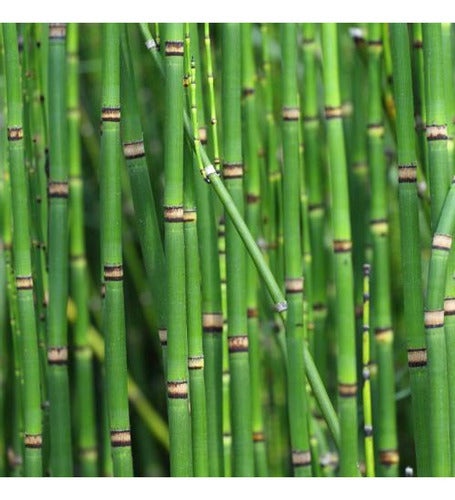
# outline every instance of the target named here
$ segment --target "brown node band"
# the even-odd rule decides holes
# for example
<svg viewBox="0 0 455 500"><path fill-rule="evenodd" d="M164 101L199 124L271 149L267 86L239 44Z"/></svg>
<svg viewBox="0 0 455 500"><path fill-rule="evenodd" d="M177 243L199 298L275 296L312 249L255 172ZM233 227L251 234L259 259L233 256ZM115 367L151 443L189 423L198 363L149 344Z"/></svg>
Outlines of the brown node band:
<svg viewBox="0 0 455 500"><path fill-rule="evenodd" d="M8 127L7 135L9 141L15 141L22 140L23 138L23 128L21 127Z"/></svg>
<svg viewBox="0 0 455 500"><path fill-rule="evenodd" d="M199 370L204 368L204 357L205 356L202 355L198 356L192 356L188 357L188 368L191 370Z"/></svg>
<svg viewBox="0 0 455 500"><path fill-rule="evenodd" d="M379 342L387 342L392 340L393 338L393 329L390 327L384 327L380 328L375 328L374 332L376 341Z"/></svg>
<svg viewBox="0 0 455 500"><path fill-rule="evenodd" d="M370 225L372 232L380 236L384 236L384 235L388 234L388 223L387 219L383 218L379 219L373 219L370 221Z"/></svg>
<svg viewBox="0 0 455 500"><path fill-rule="evenodd" d="M167 394L169 399L188 399L188 383L185 379L181 381L171 381L167 382Z"/></svg>
<svg viewBox="0 0 455 500"><path fill-rule="evenodd" d="M367 125L368 134L372 136L378 137L382 137L384 134L384 127L382 123L372 123Z"/></svg>
<svg viewBox="0 0 455 500"><path fill-rule="evenodd" d="M65 346L61 347L52 347L48 348L47 352L47 356L48 364L55 365L63 365L67 364L68 360L68 348Z"/></svg>
<svg viewBox="0 0 455 500"><path fill-rule="evenodd" d="M453 236L440 233L436 233L433 238L432 245L432 249L437 249L445 251L449 251L451 247L452 241L452 237Z"/></svg>
<svg viewBox="0 0 455 500"><path fill-rule="evenodd" d="M246 352L248 352L248 336L246 335L240 335L238 336L232 336L228 337L228 347L229 353Z"/></svg>
<svg viewBox="0 0 455 500"><path fill-rule="evenodd" d="M203 145L207 144L207 138L208 140L207 133L207 128L205 127L199 127L198 132L200 143Z"/></svg>
<svg viewBox="0 0 455 500"><path fill-rule="evenodd" d="M164 209L164 218L165 222L175 223L184 222L184 211L183 206L165 206Z"/></svg>
<svg viewBox="0 0 455 500"><path fill-rule="evenodd" d="M293 450L292 453L292 465L295 467L300 467L307 466L311 465L311 452L309 451L301 451Z"/></svg>
<svg viewBox="0 0 455 500"><path fill-rule="evenodd" d="M223 317L221 313L203 313L202 317L202 321L203 329L204 333L222 333L223 329Z"/></svg>
<svg viewBox="0 0 455 500"><path fill-rule="evenodd" d="M165 44L165 56L183 56L184 54L184 45L183 41L166 41Z"/></svg>
<svg viewBox="0 0 455 500"><path fill-rule="evenodd" d="M379 453L379 462L383 465L387 466L391 466L399 463L399 454L397 450L380 450Z"/></svg>
<svg viewBox="0 0 455 500"><path fill-rule="evenodd" d="M305 115L304 114L303 119L304 124L311 124L319 122L319 117L316 115Z"/></svg>
<svg viewBox="0 0 455 500"><path fill-rule="evenodd" d="M257 308L248 308L247 311L247 317L250 318L257 318L259 314Z"/></svg>
<svg viewBox="0 0 455 500"><path fill-rule="evenodd" d="M145 157L145 151L144 144L143 140L134 141L123 144L123 152L126 159L129 160L137 159Z"/></svg>
<svg viewBox="0 0 455 500"><path fill-rule="evenodd" d="M300 118L300 109L297 107L283 107L282 110L282 119L285 121L298 121Z"/></svg>
<svg viewBox="0 0 455 500"><path fill-rule="evenodd" d="M313 38L305 38L305 36L302 40L302 44L305 45L310 45L315 43L315 39Z"/></svg>
<svg viewBox="0 0 455 500"><path fill-rule="evenodd" d="M227 162L223 163L223 177L227 179L243 178L243 163L225 163Z"/></svg>
<svg viewBox="0 0 455 500"><path fill-rule="evenodd" d="M398 168L398 179L399 183L412 183L416 182L417 177L416 172L416 165L412 164L408 165L399 165Z"/></svg>
<svg viewBox="0 0 455 500"><path fill-rule="evenodd" d="M331 119L342 118L343 114L343 111L342 106L334 106L336 107L330 106L326 106L324 109L325 117L327 120Z"/></svg>
<svg viewBox="0 0 455 500"><path fill-rule="evenodd" d="M129 429L125 429L127 430L111 430L110 432L110 436L111 446L114 447L127 447L131 446L131 434Z"/></svg>
<svg viewBox="0 0 455 500"><path fill-rule="evenodd" d="M183 214L184 222L196 222L197 218L197 213L195 209L187 209L189 210L184 210L184 216Z"/></svg>
<svg viewBox="0 0 455 500"><path fill-rule="evenodd" d="M352 244L351 240L334 240L333 243L333 248L335 253L343 253L350 252L352 249Z"/></svg>
<svg viewBox="0 0 455 500"><path fill-rule="evenodd" d="M447 125L443 124L445 125L427 125L426 128L426 137L428 141L441 140L447 140L448 136Z"/></svg>
<svg viewBox="0 0 455 500"><path fill-rule="evenodd" d="M382 40L368 40L368 42L367 42L370 47L382 47L383 43Z"/></svg>
<svg viewBox="0 0 455 500"><path fill-rule="evenodd" d="M122 281L123 279L123 266L121 265L104 265L104 279L106 282L109 281Z"/></svg>
<svg viewBox="0 0 455 500"><path fill-rule="evenodd" d="M350 397L355 397L357 393L357 384L355 383L350 384L348 383L339 383L338 386L338 392L340 396L345 398Z"/></svg>
<svg viewBox="0 0 455 500"><path fill-rule="evenodd" d="M66 35L66 23L50 23L49 26L49 39L65 39Z"/></svg>
<svg viewBox="0 0 455 500"><path fill-rule="evenodd" d="M408 349L407 353L408 355L408 366L411 367L419 367L426 366L427 364L427 352L426 348L421 348L419 349Z"/></svg>
<svg viewBox="0 0 455 500"><path fill-rule="evenodd" d="M103 107L101 116L102 122L120 122L121 115L121 111L120 107Z"/></svg>
<svg viewBox="0 0 455 500"><path fill-rule="evenodd" d="M33 289L33 279L31 275L27 276L16 276L15 281L17 290L29 290Z"/></svg>
<svg viewBox="0 0 455 500"><path fill-rule="evenodd" d="M48 184L48 196L51 198L68 198L69 191L68 182L64 181L49 181Z"/></svg>
<svg viewBox="0 0 455 500"><path fill-rule="evenodd" d="M159 339L162 346L166 346L167 344L167 329L159 329L158 332Z"/></svg>
<svg viewBox="0 0 455 500"><path fill-rule="evenodd" d="M253 442L262 442L265 440L264 437L264 433L261 431L257 431L253 432Z"/></svg>
<svg viewBox="0 0 455 500"><path fill-rule="evenodd" d="M425 311L424 316L424 320L425 328L429 329L436 328L440 328L444 326L444 311L443 309L441 310Z"/></svg>
<svg viewBox="0 0 455 500"><path fill-rule="evenodd" d="M253 204L259 202L261 198L259 195L249 193L248 195L247 193L247 200L246 198L247 204Z"/></svg>
<svg viewBox="0 0 455 500"><path fill-rule="evenodd" d="M423 47L423 41L419 40L415 40L414 42L413 40L413 48L418 49L422 49Z"/></svg>
<svg viewBox="0 0 455 500"><path fill-rule="evenodd" d="M245 97L249 96L254 95L255 91L255 89L250 87L244 87L242 90L242 95Z"/></svg>
<svg viewBox="0 0 455 500"><path fill-rule="evenodd" d="M325 207L323 203L316 203L314 204L309 204L308 207L310 213L323 212Z"/></svg>
<svg viewBox="0 0 455 500"><path fill-rule="evenodd" d="M286 293L302 293L303 291L304 286L304 282L303 278L299 277L301 278L286 278L285 281L285 287Z"/></svg>
<svg viewBox="0 0 455 500"><path fill-rule="evenodd" d="M455 297L446 297L444 301L444 312L446 316L453 315L455 314Z"/></svg>
<svg viewBox="0 0 455 500"><path fill-rule="evenodd" d="M24 437L24 443L26 448L31 448L38 449L42 447L42 434L25 434Z"/></svg>

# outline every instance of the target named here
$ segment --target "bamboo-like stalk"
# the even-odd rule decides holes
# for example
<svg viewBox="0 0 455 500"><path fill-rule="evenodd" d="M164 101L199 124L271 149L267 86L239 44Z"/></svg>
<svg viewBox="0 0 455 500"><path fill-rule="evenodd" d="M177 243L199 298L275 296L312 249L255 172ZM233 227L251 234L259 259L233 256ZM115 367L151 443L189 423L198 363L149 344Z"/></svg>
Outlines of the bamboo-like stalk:
<svg viewBox="0 0 455 500"><path fill-rule="evenodd" d="M29 231L30 223L28 211L29 204L27 180L24 162L24 146L21 86L17 32L14 24L3 24L3 33L5 48L5 59L7 106L8 144L12 199L12 212L14 228L13 235L13 248L15 285L17 292L17 301L23 376L23 388L22 397L24 416L24 471L26 476L42 476L42 435L39 355L35 313L33 298L33 285L30 235Z"/></svg>
<svg viewBox="0 0 455 500"><path fill-rule="evenodd" d="M134 213L143 257L148 280L152 294L152 300L156 305L156 309L158 316L158 334L163 349L164 365L166 365L167 328L166 323L166 274L165 259L153 192L147 165L146 154L137 98L135 75L126 25L122 33L122 66L121 91L123 107L122 120L122 136L123 152L127 167L134 207Z"/></svg>
<svg viewBox="0 0 455 500"><path fill-rule="evenodd" d="M69 188L70 195L69 202L70 234L70 291L76 307L76 318L74 327L73 338L75 368L74 373L74 419L76 426L76 439L81 476L97 476L97 452L95 398L94 389L93 358L87 335L89 322L88 300L89 296L87 264L85 250L83 188L81 161L80 133L79 94L79 27L72 22L67 29L67 98L68 132Z"/></svg>
<svg viewBox="0 0 455 500"><path fill-rule="evenodd" d="M357 389L354 308L351 229L350 225L346 159L344 146L338 70L337 31L336 25L328 23L322 26L322 41L324 70L323 75L325 94L325 111L331 179L333 239L335 283L336 291L336 324L338 343L338 410L340 421L340 470L342 476L358 476L357 463L358 444L357 425L357 405L356 401Z"/></svg>
<svg viewBox="0 0 455 500"><path fill-rule="evenodd" d="M66 105L65 98L66 74L66 24L51 24L49 28L49 74L48 78L49 147L50 170L48 187L49 205L49 242L48 246L49 278L48 330L47 339L48 373L50 412L50 438L51 442L50 459L51 476L68 476L73 474L70 412L68 372L67 366L68 360L66 311L68 291L68 166L65 147L67 139Z"/></svg>
<svg viewBox="0 0 455 500"><path fill-rule="evenodd" d="M194 193L193 155L190 147L187 143L185 152L184 223L186 295L187 309L188 349L188 364L189 374L192 434L193 468L195 477L205 477L209 474L208 459L207 423L204 357L202 337L202 321L200 267L198 247L197 222L197 212ZM185 77L189 82L190 105L195 145L195 156L200 159L200 145L197 102L196 97L196 69L194 61L189 62L189 52L185 56L189 63ZM190 39L188 25L187 25L185 41Z"/></svg>
<svg viewBox="0 0 455 500"><path fill-rule="evenodd" d="M254 471L251 410L251 395L249 353L249 340L247 328L246 303L246 255L240 238L231 219L226 219L226 262L227 296L228 342L230 378L230 397L232 432L233 476L254 476ZM243 186L243 163L241 133L241 60L238 56L241 52L241 32L239 24L229 23L222 26L222 73L223 153L222 157L223 175L227 189L240 214L244 213Z"/></svg>
<svg viewBox="0 0 455 500"><path fill-rule="evenodd" d="M127 366L125 329L121 227L120 146L120 25L113 23L103 25L102 82L101 192L101 228L103 279L105 293L103 301L102 329L106 340L106 388L109 422L111 449L115 476L129 476L133 474L127 388Z"/></svg>
<svg viewBox="0 0 455 500"><path fill-rule="evenodd" d="M191 476L193 472L191 448L191 422L188 404L188 384L185 285L185 268L183 190L183 89L182 85L184 72L183 59L184 53L183 30L182 24L172 23L165 26L164 41L166 87L165 94L165 167L164 217L165 223L165 253L167 261L168 347L167 370L167 386L169 421L171 476Z"/></svg>
<svg viewBox="0 0 455 500"><path fill-rule="evenodd" d="M389 243L388 238L389 227L388 222L387 181L383 139L384 131L381 96L381 66L383 47L381 28L380 23L371 23L368 32L368 78L369 96L367 133L368 137L368 157L370 169L371 195L370 225L373 253L372 288L372 322L378 367L378 396L377 445L379 457L379 475L397 476L399 460L396 425L395 390L393 359L393 332L390 293Z"/></svg>
<svg viewBox="0 0 455 500"><path fill-rule="evenodd" d="M414 109L412 99L413 91L411 73L411 62L407 27L403 24L395 23L390 25L392 46L394 95L397 109L398 180L399 187L401 241L403 280L404 307L407 329L408 361L411 381L414 433L417 461L417 475L427 476L429 472L428 447L428 437L424 429L427 421L426 388L426 347L423 320L423 307L421 261L418 213L418 199L416 183L417 155L414 131Z"/></svg>
<svg viewBox="0 0 455 500"><path fill-rule="evenodd" d="M363 378L364 380L362 392L363 406L364 428L365 458L366 477L375 477L374 449L373 436L372 406L370 376L370 291L370 265L365 264L363 270L364 275L363 298L363 322L362 345L362 352Z"/></svg>
<svg viewBox="0 0 455 500"><path fill-rule="evenodd" d="M252 27L250 23L242 23L241 28L242 50L242 56L243 134L245 146L246 200L246 221L253 237L257 242L260 235L260 201L261 203L259 152L260 146L257 116L255 71L252 38ZM261 358L258 301L258 278L257 271L252 261L248 258L247 265L247 312L250 370L252 405L252 428L256 475L262 477L267 476L266 444L264 433L262 407Z"/></svg>
<svg viewBox="0 0 455 500"><path fill-rule="evenodd" d="M285 285L288 308L286 327L288 400L293 471L295 476L311 476L311 457L308 434L308 404L305 383L305 366L303 354L304 337L303 326L303 280L301 258L302 248L300 226L300 185L299 162L299 138L300 112L297 89L297 49L295 24L281 24L282 73L282 120L284 173L283 178L283 213L285 272Z"/></svg>

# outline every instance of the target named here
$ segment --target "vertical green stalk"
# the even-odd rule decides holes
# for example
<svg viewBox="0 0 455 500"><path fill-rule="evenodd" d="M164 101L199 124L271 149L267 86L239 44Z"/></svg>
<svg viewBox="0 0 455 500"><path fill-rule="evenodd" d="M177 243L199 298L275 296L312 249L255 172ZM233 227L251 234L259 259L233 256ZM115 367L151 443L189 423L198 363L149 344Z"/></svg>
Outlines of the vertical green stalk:
<svg viewBox="0 0 455 500"><path fill-rule="evenodd" d="M371 194L370 225L373 250L372 294L372 322L378 367L378 398L377 443L379 458L379 475L397 476L399 461L396 424L395 391L395 384L393 360L393 336L390 291L390 284L387 188L387 178L383 139L384 131L382 111L381 88L383 42L380 23L371 23L368 32L368 86L369 90L367 135L368 139L368 155L370 170Z"/></svg>
<svg viewBox="0 0 455 500"><path fill-rule="evenodd" d="M185 285L184 211L183 206L183 112L184 96L183 91L184 57L183 24L173 23L165 26L164 39L164 62L166 82L165 95L165 127L164 131L165 177L164 208L165 232L165 252L167 263L168 342L167 347L167 385L170 443L171 476L192 476L191 425L188 401L188 384Z"/></svg>
<svg viewBox="0 0 455 500"><path fill-rule="evenodd" d="M307 23L303 25L303 60L305 69L303 87L303 129L305 145L304 153L308 184L309 221L311 244L313 278L312 283L313 312L314 316L314 355L317 366L324 380L326 380L327 362L327 340L325 334L327 311L326 273L324 235L325 208L322 175L322 166L320 160L320 122L318 112L317 77L317 56L316 25Z"/></svg>
<svg viewBox="0 0 455 500"><path fill-rule="evenodd" d="M186 282L186 287L188 342L188 366L189 372L192 436L193 462L194 476L199 477L207 477L209 472L208 459L206 397L204 374L204 358L202 336L201 292L200 265L198 246L197 223L197 212L194 194L193 155L188 143L186 149L184 201L185 274ZM190 64L189 84L191 113L195 146L195 156L200 159L200 135L198 123L198 110L196 98L196 70L194 60ZM185 55L189 60L189 54Z"/></svg>
<svg viewBox="0 0 455 500"><path fill-rule="evenodd" d="M50 24L49 29L49 65L48 88L49 98L48 104L49 122L49 150L50 170L48 187L49 205L49 243L48 247L49 281L48 329L47 342L49 398L50 406L50 438L51 442L50 459L51 476L70 476L73 472L68 371L67 323L66 312L68 292L68 167L66 150L67 142L66 101L65 97L66 83L66 24Z"/></svg>
<svg viewBox="0 0 455 500"><path fill-rule="evenodd" d="M254 476L254 469L252 430L250 370L249 363L249 341L247 328L246 301L246 255L240 238L236 231L232 220L228 218L226 222L226 257L228 340L230 379L230 394L233 452L233 476ZM240 214L244 214L243 185L243 166L241 132L241 49L241 32L239 24L227 23L222 25L222 82L223 126L223 175L227 189Z"/></svg>
<svg viewBox="0 0 455 500"><path fill-rule="evenodd" d="M260 203L261 199L259 153L260 144L258 123L254 58L252 38L252 27L250 23L241 23L242 55L243 133L245 145L246 199L246 221L253 237L257 242L260 235ZM258 303L258 274L253 262L248 258L247 265L247 315L252 406L252 428L256 476L267 477L266 445L264 435L262 407L262 389L260 338Z"/></svg>
<svg viewBox="0 0 455 500"><path fill-rule="evenodd" d="M352 248L346 161L342 122L342 113L339 86L337 39L337 26L331 22L322 26L323 63L324 67L325 110L330 168L334 262L336 295L335 299L336 325L338 340L338 409L341 433L340 444L340 470L342 476L357 476L358 440L356 355L352 255Z"/></svg>
<svg viewBox="0 0 455 500"><path fill-rule="evenodd" d="M102 67L102 95L101 180L101 228L103 279L105 290L103 305L102 325L106 343L106 387L111 449L115 476L133 476L131 446L131 438L128 403L126 342L123 281L122 242L122 225L120 167L120 26L114 23L103 24Z"/></svg>
<svg viewBox="0 0 455 500"><path fill-rule="evenodd" d="M69 187L70 194L69 203L70 233L70 289L76 310L76 316L73 335L74 357L74 408L73 413L76 425L76 439L79 465L81 476L97 476L96 410L95 405L93 362L93 355L88 343L89 312L88 308L89 292L88 271L85 250L83 184L81 162L79 96L79 28L77 24L70 23L67 30L67 99L68 133Z"/></svg>
<svg viewBox="0 0 455 500"><path fill-rule="evenodd" d="M369 292L370 288L370 265L365 264L363 268L364 277L363 292L363 322L362 345L362 354L363 376L364 380L362 393L363 403L364 429L365 457L366 477L375 477L374 449L373 438L372 404L371 395L370 370L370 296Z"/></svg>
<svg viewBox="0 0 455 500"><path fill-rule="evenodd" d="M295 24L281 24L282 73L282 122L284 171L283 176L283 225L285 269L285 285L288 308L286 327L288 401L293 470L295 476L311 476L311 457L308 434L308 406L305 382L305 366L303 354L304 335L303 324L303 281L301 257L302 251L300 224L300 184L299 161L299 139L300 113L297 86L297 36Z"/></svg>
<svg viewBox="0 0 455 500"><path fill-rule="evenodd" d="M426 402L427 386L427 357L423 316L422 276L419 228L418 197L416 183L417 157L414 126L413 92L409 43L407 28L405 24L394 23L390 25L394 74L393 78L397 117L398 170L402 261L403 278L404 312L407 332L408 364L410 372L414 431L418 475L425 476L429 474L428 446L428 434L425 430L427 419L427 406Z"/></svg>
<svg viewBox="0 0 455 500"><path fill-rule="evenodd" d="M8 146L12 197L14 273L17 297L23 377L23 395L22 399L24 419L24 463L26 476L42 476L42 437L40 383L40 370L38 344L33 296L33 283L31 257L31 252L28 186L24 160L24 149L22 95L17 33L15 23L3 24L3 32L5 47L5 57L7 108Z"/></svg>

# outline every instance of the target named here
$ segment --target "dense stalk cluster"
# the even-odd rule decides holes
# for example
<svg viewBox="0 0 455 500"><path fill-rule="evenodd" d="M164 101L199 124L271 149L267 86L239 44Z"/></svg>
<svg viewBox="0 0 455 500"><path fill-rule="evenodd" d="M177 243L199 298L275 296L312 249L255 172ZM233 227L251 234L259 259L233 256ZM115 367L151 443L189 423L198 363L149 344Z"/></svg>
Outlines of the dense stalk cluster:
<svg viewBox="0 0 455 500"><path fill-rule="evenodd" d="M239 23L101 24L2 24L0 43L0 476L320 476L421 476L455 475L455 265L455 188L453 28L449 23L413 24L269 24Z"/></svg>

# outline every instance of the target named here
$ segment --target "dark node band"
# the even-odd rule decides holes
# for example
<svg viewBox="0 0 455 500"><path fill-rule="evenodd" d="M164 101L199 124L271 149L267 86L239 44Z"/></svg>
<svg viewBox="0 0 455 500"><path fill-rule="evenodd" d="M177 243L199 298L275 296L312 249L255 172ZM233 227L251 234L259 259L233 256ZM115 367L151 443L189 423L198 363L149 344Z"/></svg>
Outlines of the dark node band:
<svg viewBox="0 0 455 500"><path fill-rule="evenodd" d="M408 165L399 165L398 168L398 179L399 183L412 183L416 182L417 177L416 172L416 165L412 164Z"/></svg>
<svg viewBox="0 0 455 500"><path fill-rule="evenodd" d="M167 382L167 394L169 399L188 399L188 383L185 379L181 381L171 381Z"/></svg>
<svg viewBox="0 0 455 500"><path fill-rule="evenodd" d="M436 233L433 238L432 245L432 249L436 249L445 251L449 251L451 247L452 241L452 237L453 236L440 233Z"/></svg>
<svg viewBox="0 0 455 500"><path fill-rule="evenodd" d="M324 109L325 118L328 120L333 119L342 118L343 114L343 111L342 106L336 106L334 107L330 106L326 106Z"/></svg>
<svg viewBox="0 0 455 500"><path fill-rule="evenodd" d="M290 294L297 293L302 293L303 291L304 286L304 282L303 278L299 277L301 278L286 278L285 281L285 289L286 293Z"/></svg>
<svg viewBox="0 0 455 500"><path fill-rule="evenodd" d="M125 430L111 430L110 435L111 447L131 447L131 434L129 429Z"/></svg>
<svg viewBox="0 0 455 500"><path fill-rule="evenodd" d="M197 213L195 209L187 209L189 210L184 210L184 216L183 214L184 221L185 223L190 222L196 222L197 218Z"/></svg>
<svg viewBox="0 0 455 500"><path fill-rule="evenodd" d="M48 196L51 198L68 198L69 190L68 182L64 181L51 181L51 179L48 183Z"/></svg>
<svg viewBox="0 0 455 500"><path fill-rule="evenodd" d="M382 47L383 43L382 40L368 40L368 46L373 47Z"/></svg>
<svg viewBox="0 0 455 500"><path fill-rule="evenodd" d="M369 293L364 293L363 296L363 301L364 303L368 301L370 298L370 297Z"/></svg>
<svg viewBox="0 0 455 500"><path fill-rule="evenodd" d="M282 110L282 119L285 121L298 121L300 118L300 109L297 107L283 107Z"/></svg>
<svg viewBox="0 0 455 500"><path fill-rule="evenodd" d="M318 212L322 212L324 210L325 206L323 203L315 203L313 204L309 204L308 207L310 213Z"/></svg>
<svg viewBox="0 0 455 500"><path fill-rule="evenodd" d="M334 240L333 243L333 248L335 253L344 253L351 252L352 248L352 244L351 240Z"/></svg>
<svg viewBox="0 0 455 500"><path fill-rule="evenodd" d="M444 325L444 309L441 310L425 311L424 316L424 320L425 328L429 329L438 328L442 328Z"/></svg>
<svg viewBox="0 0 455 500"><path fill-rule="evenodd" d="M204 368L204 357L205 356L202 355L198 356L192 356L188 357L188 368L191 370L199 370Z"/></svg>
<svg viewBox="0 0 455 500"><path fill-rule="evenodd" d="M223 330L223 317L221 313L203 313L202 320L203 329L204 333L215 333L220 334Z"/></svg>
<svg viewBox="0 0 455 500"><path fill-rule="evenodd" d="M242 178L243 176L243 163L228 163L224 162L223 165L223 177L226 179L231 179Z"/></svg>
<svg viewBox="0 0 455 500"><path fill-rule="evenodd" d="M52 40L64 40L66 36L66 23L50 23L49 26L49 39Z"/></svg>
<svg viewBox="0 0 455 500"><path fill-rule="evenodd" d="M228 347L229 353L248 352L248 336L246 335L240 335L238 336L234 336L228 337Z"/></svg>
<svg viewBox="0 0 455 500"><path fill-rule="evenodd" d="M364 436L367 437L372 437L373 435L373 427L369 425L365 425L364 428Z"/></svg>
<svg viewBox="0 0 455 500"><path fill-rule="evenodd" d="M68 362L68 348L65 346L61 347L52 347L48 348L47 353L47 359L49 365L66 365Z"/></svg>
<svg viewBox="0 0 455 500"><path fill-rule="evenodd" d="M455 315L455 297L446 297L444 301L444 312L446 316Z"/></svg>
<svg viewBox="0 0 455 500"><path fill-rule="evenodd" d="M309 451L301 451L293 450L292 453L292 463L293 467L302 467L311 465L311 452Z"/></svg>
<svg viewBox="0 0 455 500"><path fill-rule="evenodd" d="M123 149L125 159L130 160L137 159L145 157L145 151L144 144L143 140L134 141L123 144Z"/></svg>
<svg viewBox="0 0 455 500"><path fill-rule="evenodd" d="M158 332L160 342L161 346L166 346L167 344L167 329L159 329Z"/></svg>
<svg viewBox="0 0 455 500"><path fill-rule="evenodd" d="M122 281L123 279L123 266L121 265L104 265L104 279L106 282L111 281Z"/></svg>
<svg viewBox="0 0 455 500"><path fill-rule="evenodd" d="M33 279L31 275L27 276L16 276L15 281L17 290L29 290L33 289Z"/></svg>
<svg viewBox="0 0 455 500"><path fill-rule="evenodd" d="M249 96L254 95L255 91L255 89L254 88L246 87L242 89L242 93L244 97L248 97Z"/></svg>
<svg viewBox="0 0 455 500"><path fill-rule="evenodd" d="M8 127L7 135L9 141L15 141L22 140L23 138L23 128L21 127Z"/></svg>
<svg viewBox="0 0 455 500"><path fill-rule="evenodd" d="M346 398L351 397L355 397L357 393L357 384L355 383L349 384L343 383L339 383L338 386L338 392L341 397Z"/></svg>
<svg viewBox="0 0 455 500"><path fill-rule="evenodd" d="M24 443L26 448L38 449L42 447L42 434L25 434L24 437Z"/></svg>
<svg viewBox="0 0 455 500"><path fill-rule="evenodd" d="M325 304L321 303L317 303L313 304L313 310L314 312L318 312L322 313L327 311L327 308Z"/></svg>
<svg viewBox="0 0 455 500"><path fill-rule="evenodd" d="M253 432L253 442L264 442L264 433L261 431L257 431Z"/></svg>
<svg viewBox="0 0 455 500"><path fill-rule="evenodd" d="M166 41L165 44L165 56L183 56L184 54L184 45L183 41Z"/></svg>
<svg viewBox="0 0 455 500"><path fill-rule="evenodd" d="M363 272L364 276L369 276L371 271L371 265L369 264L364 264L363 267Z"/></svg>
<svg viewBox="0 0 455 500"><path fill-rule="evenodd" d="M408 349L407 354L408 352L408 365L410 368L417 367L422 367L427 365L427 352L426 348L421 348L419 349Z"/></svg>
<svg viewBox="0 0 455 500"><path fill-rule="evenodd" d="M102 113L101 117L103 122L120 122L121 115L121 111L120 107L103 107L102 109Z"/></svg>
<svg viewBox="0 0 455 500"><path fill-rule="evenodd" d="M207 135L207 131L206 127L199 127L198 132L200 142L202 145L206 145L207 143L208 138Z"/></svg>
<svg viewBox="0 0 455 500"><path fill-rule="evenodd" d="M423 41L419 40L415 40L414 42L413 40L413 48L418 49L422 49L423 47Z"/></svg>
<svg viewBox="0 0 455 500"><path fill-rule="evenodd" d="M399 454L397 450L380 450L379 453L379 461L382 465L389 466L395 465L399 463Z"/></svg>
<svg viewBox="0 0 455 500"><path fill-rule="evenodd" d="M370 220L370 224L372 232L380 236L384 236L389 233L388 232L388 222L386 218L382 218L378 219L374 219Z"/></svg>
<svg viewBox="0 0 455 500"><path fill-rule="evenodd" d="M247 311L247 317L250 318L257 318L259 316L258 309L256 308L248 308Z"/></svg>
<svg viewBox="0 0 455 500"><path fill-rule="evenodd" d="M390 327L378 327L380 328L375 328L374 332L376 341L379 342L384 342L391 341L393 338L393 329Z"/></svg>
<svg viewBox="0 0 455 500"><path fill-rule="evenodd" d="M177 223L184 222L184 211L183 206L165 206L164 209L164 218L165 222L173 223Z"/></svg>
<svg viewBox="0 0 455 500"><path fill-rule="evenodd" d="M257 203L259 202L261 198L259 195L253 194L249 193L251 194L247 194L247 204L252 204Z"/></svg>
<svg viewBox="0 0 455 500"><path fill-rule="evenodd" d="M448 136L447 125L443 124L441 125L427 125L426 128L426 137L428 141L444 140L448 140Z"/></svg>

